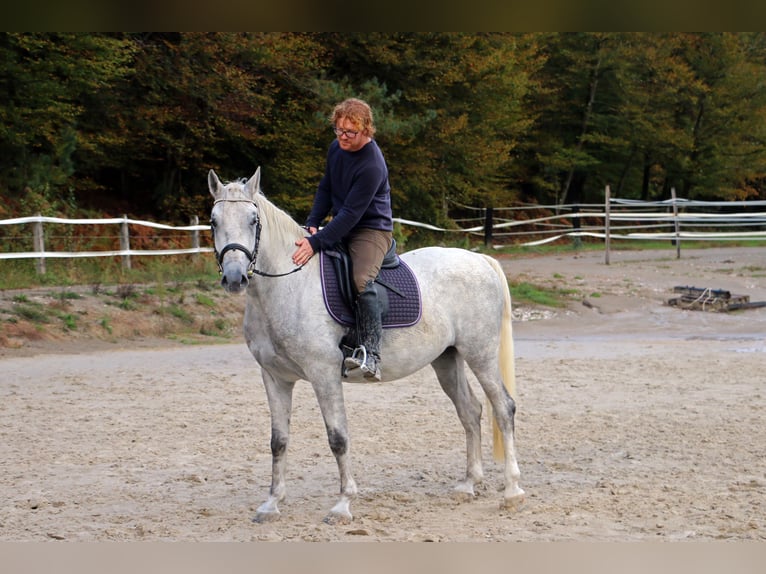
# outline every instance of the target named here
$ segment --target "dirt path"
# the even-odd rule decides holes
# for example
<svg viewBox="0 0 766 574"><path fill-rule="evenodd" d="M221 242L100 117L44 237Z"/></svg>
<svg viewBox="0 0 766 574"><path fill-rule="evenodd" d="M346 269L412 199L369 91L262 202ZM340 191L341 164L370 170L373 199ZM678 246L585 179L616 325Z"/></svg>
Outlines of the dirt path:
<svg viewBox="0 0 766 574"><path fill-rule="evenodd" d="M663 305L676 285L722 288L766 301L766 249L721 249L701 251L685 250L677 261L674 252L613 252L611 266L604 265L602 253L503 260L511 279L576 288L581 294L570 307L542 320L526 320L537 310L519 308L515 327L519 408L516 437L527 503L518 513L499 510L501 475L485 439L485 482L475 501L461 504L449 492L464 471L464 437L452 407L429 368L391 385L346 385L355 474L361 493L351 508L356 518L351 526L329 526L320 522L338 493L337 473L315 400L307 383L296 388L288 474L288 495L280 522L258 526L249 520L267 492L270 480L269 421L259 370L243 344L151 346L150 342L94 346L38 349L36 355L4 353L0 365L0 541L184 540L413 541L589 541L766 539L766 440L764 384L766 308L727 314L680 310Z"/></svg>

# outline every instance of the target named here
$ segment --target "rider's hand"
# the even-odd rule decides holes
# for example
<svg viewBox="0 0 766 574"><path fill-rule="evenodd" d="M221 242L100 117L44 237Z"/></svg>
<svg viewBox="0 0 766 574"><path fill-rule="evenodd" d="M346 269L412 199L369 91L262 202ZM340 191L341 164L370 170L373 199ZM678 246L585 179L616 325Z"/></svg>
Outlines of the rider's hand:
<svg viewBox="0 0 766 574"><path fill-rule="evenodd" d="M314 250L306 237L296 240L295 245L298 247L292 256L292 260L295 265L305 265L314 254Z"/></svg>

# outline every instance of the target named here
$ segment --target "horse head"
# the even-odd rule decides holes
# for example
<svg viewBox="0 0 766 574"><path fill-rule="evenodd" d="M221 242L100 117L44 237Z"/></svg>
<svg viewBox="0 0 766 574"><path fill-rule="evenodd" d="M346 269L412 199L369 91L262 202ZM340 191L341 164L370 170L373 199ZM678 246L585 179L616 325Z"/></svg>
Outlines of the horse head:
<svg viewBox="0 0 766 574"><path fill-rule="evenodd" d="M260 166L247 181L239 181L223 184L212 168L208 174L208 184L210 192L215 201L211 213L211 229L213 234L215 251L221 277L221 283L225 290L231 293L238 293L245 290L254 271L260 232L260 225L258 209L255 199L260 190Z"/></svg>

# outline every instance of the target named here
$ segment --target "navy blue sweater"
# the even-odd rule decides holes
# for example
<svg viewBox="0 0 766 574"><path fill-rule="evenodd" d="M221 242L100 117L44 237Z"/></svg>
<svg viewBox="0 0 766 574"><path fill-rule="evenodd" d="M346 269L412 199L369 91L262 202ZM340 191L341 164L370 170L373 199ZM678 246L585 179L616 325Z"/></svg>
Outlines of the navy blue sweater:
<svg viewBox="0 0 766 574"><path fill-rule="evenodd" d="M305 226L318 228L328 214L332 214L332 220L316 234L309 237L309 241L315 252L333 246L348 235L354 228L367 228L392 231L393 225L387 164L380 149L373 139L356 152L348 152L341 149L336 139L328 149L325 173L319 184L311 212Z"/></svg>

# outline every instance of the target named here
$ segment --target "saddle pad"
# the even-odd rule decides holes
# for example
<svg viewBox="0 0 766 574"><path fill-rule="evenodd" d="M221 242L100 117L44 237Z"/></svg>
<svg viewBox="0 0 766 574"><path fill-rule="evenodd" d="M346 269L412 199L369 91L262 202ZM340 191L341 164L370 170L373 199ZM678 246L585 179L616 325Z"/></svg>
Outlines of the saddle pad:
<svg viewBox="0 0 766 574"><path fill-rule="evenodd" d="M388 311L383 318L383 328L409 327L415 324L421 319L421 296L416 277L404 261L400 260L400 264L395 268L381 269L379 276L381 284L392 287L395 291L388 288L383 289L388 293ZM327 310L334 320L343 325L350 326L355 326L354 312L346 303L341 293L336 273L329 255L322 251L320 255L320 267L324 300Z"/></svg>

